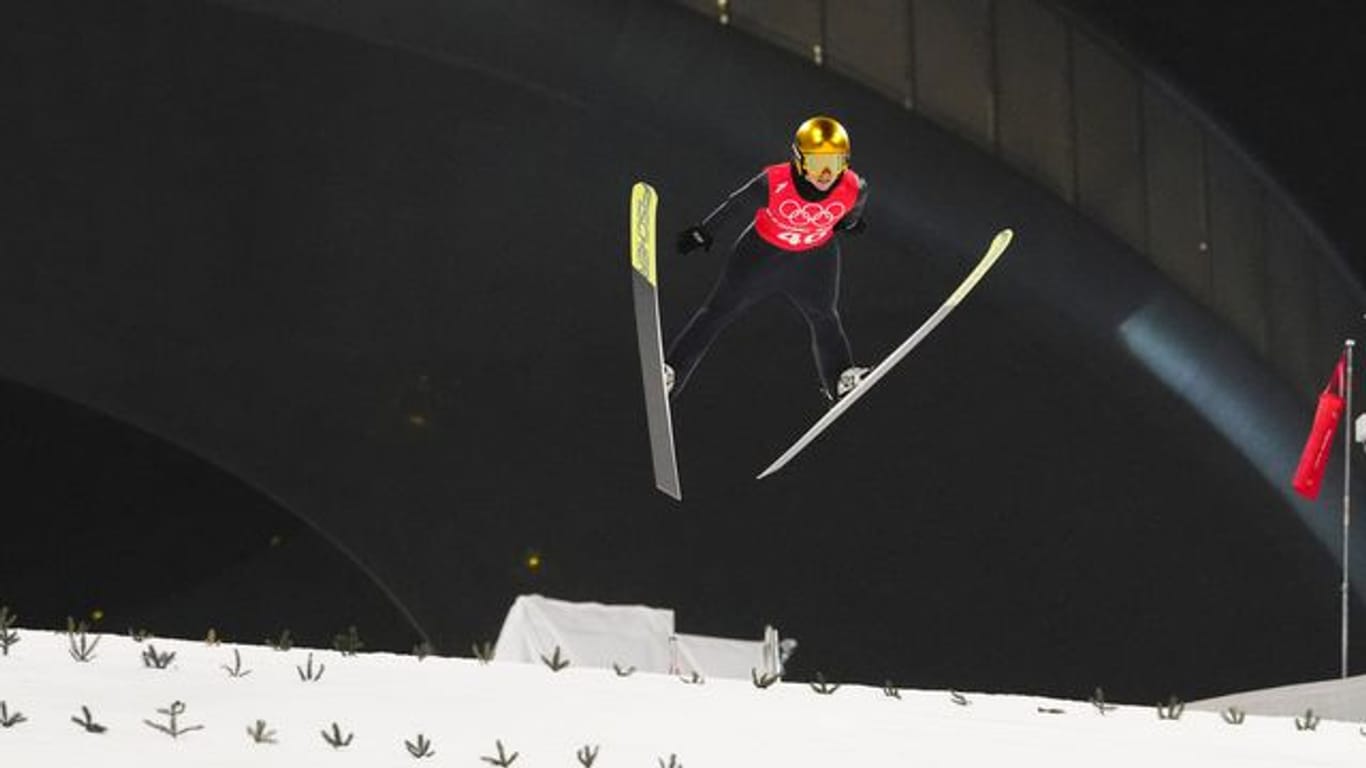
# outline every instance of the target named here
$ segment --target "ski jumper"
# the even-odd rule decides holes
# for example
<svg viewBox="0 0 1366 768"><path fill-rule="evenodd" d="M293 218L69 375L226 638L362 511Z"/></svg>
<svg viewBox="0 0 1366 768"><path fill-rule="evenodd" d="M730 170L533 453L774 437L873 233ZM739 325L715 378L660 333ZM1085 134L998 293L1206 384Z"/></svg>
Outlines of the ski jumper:
<svg viewBox="0 0 1366 768"><path fill-rule="evenodd" d="M713 230L738 212L754 217L732 246L724 269L705 302L670 343L665 360L675 371L674 398L681 392L695 368L718 335L749 307L776 294L783 296L801 313L809 326L818 377L826 394L833 398L840 373L853 366L852 355L838 312L840 250L836 232L853 228L860 222L867 195L867 183L851 170L845 170L831 187L823 193L796 171L790 162L769 166L730 196L698 225L704 230Z"/></svg>

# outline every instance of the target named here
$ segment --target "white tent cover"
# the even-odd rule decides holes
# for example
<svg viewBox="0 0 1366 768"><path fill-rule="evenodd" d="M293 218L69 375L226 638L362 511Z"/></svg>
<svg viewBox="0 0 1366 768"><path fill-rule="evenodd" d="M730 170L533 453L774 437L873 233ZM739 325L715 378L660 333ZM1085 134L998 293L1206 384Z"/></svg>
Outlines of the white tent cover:
<svg viewBox="0 0 1366 768"><path fill-rule="evenodd" d="M752 641L676 633L673 610L636 605L608 605L592 602L571 602L524 594L516 599L505 619L496 645L494 660L531 663L552 659L556 652L576 666L599 668L634 668L638 671L689 676L695 673L703 677L750 679L752 674L779 675L777 631L766 627L764 639Z"/></svg>

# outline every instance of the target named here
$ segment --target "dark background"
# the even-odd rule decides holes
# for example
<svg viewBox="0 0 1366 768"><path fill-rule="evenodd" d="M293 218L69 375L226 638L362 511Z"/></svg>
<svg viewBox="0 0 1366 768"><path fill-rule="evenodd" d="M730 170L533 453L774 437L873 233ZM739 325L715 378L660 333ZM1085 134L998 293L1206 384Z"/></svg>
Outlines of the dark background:
<svg viewBox="0 0 1366 768"><path fill-rule="evenodd" d="M637 28L656 24L745 72L788 72L787 55L729 37L693 16L620 1L599 19L543 7L528 64L488 69L524 7L489 12L500 23L466 39L472 62L444 60L216 6L145 0L26 7L4 47L17 78L5 152L5 391L6 532L0 547L0 599L33 627L101 614L98 628L259 640L284 628L317 645L355 623L371 647L405 651L424 638L448 654L492 638L516 593L674 607L681 631L755 638L765 622L802 641L791 672L865 682L1086 696L1099 684L1117 701L1206 695L1336 674L1337 569L1240 454L1082 320L1083 309L1037 302L1058 277L1003 266L964 309L818 447L772 481L750 480L819 410L803 329L779 306L762 306L710 355L676 412L687 503L679 507L650 492L624 266L597 256L621 251L625 191L635 177L655 178L665 199L660 231L676 231L782 148L796 118L827 104L859 117L862 156L885 157L868 237L849 245L844 314L858 353L891 347L943 298L993 230L959 200L1032 222L1010 258L1066 261L1077 244L1108 253L1105 319L1147 301L1158 279L1137 258L992 162L833 76L804 74L817 84L801 96L747 96L650 61L670 77L641 95L613 91L594 70L627 66L653 39ZM1246 24L1215 24L1216 14L1143 4L1075 4L1155 58L1259 154L1346 247L1351 231L1346 187L1362 157L1349 119L1331 119L1352 96L1294 85L1351 61L1322 42L1346 27L1239 11ZM713 279L720 254L665 259L672 278L662 302L668 326L676 329ZM622 48L555 62L558 30L574 23L587 41L616 40ZM892 153L908 144L920 186L894 180ZM1322 140L1306 141L1304 125L1325 125ZM684 141L697 125L713 129L706 141ZM922 204L904 217L890 200Z"/></svg>
<svg viewBox="0 0 1366 768"><path fill-rule="evenodd" d="M1253 3L1156 1L1152 2L1109 2L1105 0L1062 0L1059 4L1124 46L1140 60L1180 88L1268 169L1339 247L1358 275L1366 275L1366 235L1358 224L1361 199L1360 180L1366 172L1366 135L1362 129L1366 111L1366 97L1357 80L1366 67L1366 51L1360 43L1366 11L1359 3L1331 0Z"/></svg>

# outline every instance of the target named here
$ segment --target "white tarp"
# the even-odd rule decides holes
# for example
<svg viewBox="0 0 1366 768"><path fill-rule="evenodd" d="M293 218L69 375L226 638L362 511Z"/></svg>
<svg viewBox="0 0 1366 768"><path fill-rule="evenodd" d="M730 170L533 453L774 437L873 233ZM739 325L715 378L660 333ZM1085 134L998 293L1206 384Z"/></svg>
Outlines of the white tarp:
<svg viewBox="0 0 1366 768"><path fill-rule="evenodd" d="M637 606L566 602L535 595L524 595L517 598L508 613L496 644L494 660L541 663L541 657L552 658L556 648L577 667L611 668L614 664L654 672L668 672L671 664L670 638L674 631L674 618L671 610Z"/></svg>
<svg viewBox="0 0 1366 768"><path fill-rule="evenodd" d="M676 634L673 610L634 605L613 605L555 600L538 595L519 596L507 614L495 648L494 660L533 663L552 658L558 647L561 657L580 667L611 668L615 665L644 672L749 679L753 670L761 674L778 674L778 632L767 628L764 640L754 641Z"/></svg>
<svg viewBox="0 0 1366 768"><path fill-rule="evenodd" d="M769 642L727 639L696 635L676 634L677 670L679 674L688 675L695 672L704 677L751 679L752 675L776 674L776 662L773 655L776 650L776 633L771 630L767 632L775 638Z"/></svg>

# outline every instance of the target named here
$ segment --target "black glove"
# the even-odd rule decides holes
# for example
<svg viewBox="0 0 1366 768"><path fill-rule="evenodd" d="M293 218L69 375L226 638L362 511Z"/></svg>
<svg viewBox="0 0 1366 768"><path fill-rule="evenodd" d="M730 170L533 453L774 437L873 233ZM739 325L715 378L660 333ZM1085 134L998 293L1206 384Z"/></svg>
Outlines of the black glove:
<svg viewBox="0 0 1366 768"><path fill-rule="evenodd" d="M709 251L714 238L700 226L692 226L680 233L677 239L677 249L680 254L685 254L699 247Z"/></svg>
<svg viewBox="0 0 1366 768"><path fill-rule="evenodd" d="M861 217L851 222L847 218L842 220L838 226L839 231L852 235L860 235L866 228L866 221Z"/></svg>

